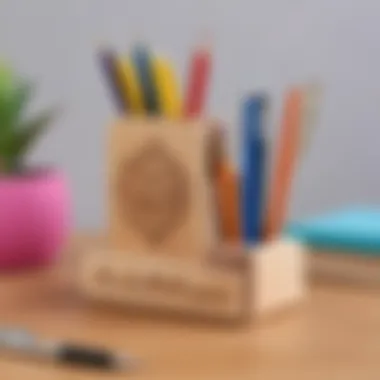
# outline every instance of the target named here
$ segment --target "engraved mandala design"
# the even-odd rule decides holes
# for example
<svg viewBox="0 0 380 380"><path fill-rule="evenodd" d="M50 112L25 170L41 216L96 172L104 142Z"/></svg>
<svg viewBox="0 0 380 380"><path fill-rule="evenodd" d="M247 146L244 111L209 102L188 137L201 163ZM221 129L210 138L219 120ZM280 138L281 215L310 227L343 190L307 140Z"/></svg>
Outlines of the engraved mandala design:
<svg viewBox="0 0 380 380"><path fill-rule="evenodd" d="M189 180L187 170L164 145L158 141L153 141L143 146L141 150L130 159L121 163L118 174L118 193L122 216L129 227L140 234L148 243L156 245L162 243L176 230L184 223L189 207Z"/></svg>

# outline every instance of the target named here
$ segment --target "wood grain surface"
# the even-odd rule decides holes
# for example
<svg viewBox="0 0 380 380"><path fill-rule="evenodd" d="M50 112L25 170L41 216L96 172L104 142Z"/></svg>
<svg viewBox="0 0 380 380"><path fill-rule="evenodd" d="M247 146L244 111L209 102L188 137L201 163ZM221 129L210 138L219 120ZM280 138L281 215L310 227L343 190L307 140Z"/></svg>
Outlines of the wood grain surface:
<svg viewBox="0 0 380 380"><path fill-rule="evenodd" d="M86 343L106 346L112 349L128 352L144 360L141 369L133 374L111 374L58 367L47 364L7 358L0 353L0 373L2 379L50 380L55 379L76 380L93 379L125 379L198 380L255 379L265 380L280 379L304 380L325 379L378 379L380 372L380 299L378 292L320 285L312 289L309 300L300 308L270 320L264 320L249 328L240 328L163 318L153 319L143 315L124 313L119 310L95 307L79 297L72 282L75 271L75 249L71 247L62 264L54 268L0 276L0 325L22 326L49 338L63 338Z"/></svg>

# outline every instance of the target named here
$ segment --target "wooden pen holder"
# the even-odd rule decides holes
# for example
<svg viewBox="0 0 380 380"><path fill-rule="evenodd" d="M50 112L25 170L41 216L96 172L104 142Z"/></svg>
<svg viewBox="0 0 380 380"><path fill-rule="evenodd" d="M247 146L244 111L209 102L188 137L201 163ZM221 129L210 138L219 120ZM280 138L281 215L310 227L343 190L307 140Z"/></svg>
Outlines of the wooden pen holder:
<svg viewBox="0 0 380 380"><path fill-rule="evenodd" d="M130 306L210 317L237 320L246 320L270 311L276 311L300 301L306 295L304 248L296 242L281 240L270 242L251 249L243 246L229 247L219 239L217 226L217 212L214 207L213 180L214 171L218 164L219 138L210 121L174 121L141 118L123 120L111 126L108 151L108 176L109 212L108 247L90 249L84 260L81 275L81 286L85 294L94 299Z"/></svg>
<svg viewBox="0 0 380 380"><path fill-rule="evenodd" d="M212 248L217 240L215 218L212 205L213 201L211 177L213 154L216 138L213 128L201 121L189 121L173 122L163 119L134 118L121 121L112 126L110 130L108 151L109 237L111 244L117 249L125 249L137 252L155 251L155 255L173 252L189 257L195 257Z"/></svg>

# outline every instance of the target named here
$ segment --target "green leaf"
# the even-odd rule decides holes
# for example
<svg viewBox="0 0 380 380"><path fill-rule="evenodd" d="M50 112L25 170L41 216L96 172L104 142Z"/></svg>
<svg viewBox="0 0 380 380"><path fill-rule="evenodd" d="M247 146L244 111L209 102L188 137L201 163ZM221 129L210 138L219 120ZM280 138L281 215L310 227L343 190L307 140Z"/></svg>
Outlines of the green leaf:
<svg viewBox="0 0 380 380"><path fill-rule="evenodd" d="M33 94L34 90L34 86L23 78L16 75L11 67L0 62L0 172L13 172L19 170L21 166L23 158L31 146L40 135L44 133L49 124L57 113L57 109L49 109L39 114L35 118L25 120L25 112Z"/></svg>
<svg viewBox="0 0 380 380"><path fill-rule="evenodd" d="M4 63L0 63L0 94L10 91L8 90L13 87L14 79L14 73L12 69L9 65L7 65Z"/></svg>
<svg viewBox="0 0 380 380"><path fill-rule="evenodd" d="M11 123L19 123L21 120L28 104L31 98L35 88L33 84L22 79L15 87L14 92L10 102L11 112Z"/></svg>
<svg viewBox="0 0 380 380"><path fill-rule="evenodd" d="M8 102L12 95L13 91L15 87L15 77L13 71L8 67L3 64L0 64L0 108L3 109ZM1 118L0 121L1 123Z"/></svg>
<svg viewBox="0 0 380 380"><path fill-rule="evenodd" d="M41 113L34 118L20 124L20 127L13 131L12 136L8 142L9 145L8 156L16 157L20 157L26 154L28 150L35 141L46 129L51 122L55 117L57 113L57 110L52 108L45 111Z"/></svg>
<svg viewBox="0 0 380 380"><path fill-rule="evenodd" d="M13 128L15 128L15 124L17 124L22 120L23 114L30 99L34 88L31 84L25 81L19 81L13 85L13 89L8 89L8 92L0 93L0 133L6 132Z"/></svg>

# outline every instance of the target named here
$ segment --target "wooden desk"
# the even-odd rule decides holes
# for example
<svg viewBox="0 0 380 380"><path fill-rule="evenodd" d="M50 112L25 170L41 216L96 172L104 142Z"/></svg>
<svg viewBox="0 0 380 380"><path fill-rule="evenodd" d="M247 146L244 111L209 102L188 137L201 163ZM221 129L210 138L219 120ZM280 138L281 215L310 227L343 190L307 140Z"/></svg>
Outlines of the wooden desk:
<svg viewBox="0 0 380 380"><path fill-rule="evenodd" d="M108 346L115 349L127 351L146 361L144 367L133 375L123 374L110 375L102 373L55 367L51 365L19 360L9 360L0 355L0 373L2 379L31 380L111 379L116 378L177 380L274 379L308 380L337 379L378 379L380 374L380 294L338 288L318 287L311 291L310 298L304 306L280 318L264 321L251 328L225 328L197 323L161 319L157 320L89 305L75 293L63 267L9 276L0 275L0 324L20 325L49 338L63 338Z"/></svg>

